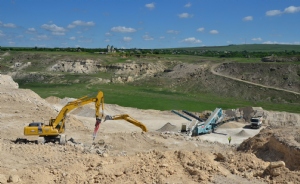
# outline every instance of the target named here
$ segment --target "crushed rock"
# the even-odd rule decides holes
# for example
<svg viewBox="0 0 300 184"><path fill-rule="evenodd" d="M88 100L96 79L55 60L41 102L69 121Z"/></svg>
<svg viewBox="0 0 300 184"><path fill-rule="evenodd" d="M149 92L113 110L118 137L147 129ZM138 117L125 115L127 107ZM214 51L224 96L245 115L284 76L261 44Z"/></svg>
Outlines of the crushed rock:
<svg viewBox="0 0 300 184"><path fill-rule="evenodd" d="M157 131L159 132L172 131L176 131L179 129L174 125L172 125L172 124L168 122L169 123L167 123L159 129Z"/></svg>

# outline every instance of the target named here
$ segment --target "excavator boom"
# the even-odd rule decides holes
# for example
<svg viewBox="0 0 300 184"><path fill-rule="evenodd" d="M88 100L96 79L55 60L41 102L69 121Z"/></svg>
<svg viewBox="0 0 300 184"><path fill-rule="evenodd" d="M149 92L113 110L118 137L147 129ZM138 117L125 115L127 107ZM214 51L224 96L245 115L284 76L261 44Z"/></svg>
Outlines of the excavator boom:
<svg viewBox="0 0 300 184"><path fill-rule="evenodd" d="M107 115L105 118L105 122L107 120L125 120L140 128L145 132L148 132L148 130L146 126L142 123L129 116L128 114L122 114L120 115L111 116Z"/></svg>

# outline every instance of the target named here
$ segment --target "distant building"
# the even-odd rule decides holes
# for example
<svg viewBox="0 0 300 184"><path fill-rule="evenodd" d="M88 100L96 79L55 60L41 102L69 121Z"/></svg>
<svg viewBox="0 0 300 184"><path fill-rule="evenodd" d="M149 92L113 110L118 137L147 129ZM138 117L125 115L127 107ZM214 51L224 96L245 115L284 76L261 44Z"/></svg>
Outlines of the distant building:
<svg viewBox="0 0 300 184"><path fill-rule="evenodd" d="M108 53L112 53L116 52L113 46L107 45L107 51Z"/></svg>

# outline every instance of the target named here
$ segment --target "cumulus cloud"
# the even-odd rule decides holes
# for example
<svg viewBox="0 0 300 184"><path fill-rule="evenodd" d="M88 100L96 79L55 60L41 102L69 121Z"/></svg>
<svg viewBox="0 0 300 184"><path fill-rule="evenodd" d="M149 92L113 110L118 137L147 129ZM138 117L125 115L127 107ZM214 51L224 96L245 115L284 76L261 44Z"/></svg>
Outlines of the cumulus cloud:
<svg viewBox="0 0 300 184"><path fill-rule="evenodd" d="M168 30L167 33L172 34L178 34L179 32L180 31L172 30Z"/></svg>
<svg viewBox="0 0 300 184"><path fill-rule="evenodd" d="M86 26L84 27L94 26L95 24L95 23L91 21L90 22L86 22L79 20L75 20L77 21L73 21L70 25L69 23L68 28L74 28L78 26Z"/></svg>
<svg viewBox="0 0 300 184"><path fill-rule="evenodd" d="M123 37L123 41L128 42L129 42L133 39L130 37Z"/></svg>
<svg viewBox="0 0 300 184"><path fill-rule="evenodd" d="M4 27L11 28L16 28L17 26L15 24L11 23L6 23L8 24L3 24Z"/></svg>
<svg viewBox="0 0 300 184"><path fill-rule="evenodd" d="M255 41L261 41L263 40L259 37L257 38L253 38L250 40Z"/></svg>
<svg viewBox="0 0 300 184"><path fill-rule="evenodd" d="M60 27L54 24L49 25L47 24L43 24L41 27L41 28L46 30L52 32L53 35L65 35L66 29L62 27Z"/></svg>
<svg viewBox="0 0 300 184"><path fill-rule="evenodd" d="M190 43L194 43L192 44L197 43L201 43L202 41L198 39L197 39L194 37L189 37L191 38L187 38L181 41L181 42Z"/></svg>
<svg viewBox="0 0 300 184"><path fill-rule="evenodd" d="M115 27L111 28L111 31L115 32L128 33L136 32L137 31L133 28L127 28L123 26L117 26L119 27Z"/></svg>
<svg viewBox="0 0 300 184"><path fill-rule="evenodd" d="M35 28L28 28L27 31L34 32L36 31Z"/></svg>
<svg viewBox="0 0 300 184"><path fill-rule="evenodd" d="M180 18L190 18L194 16L188 13L182 13L177 16Z"/></svg>
<svg viewBox="0 0 300 184"><path fill-rule="evenodd" d="M31 33L29 34L36 33L36 29L34 28L28 28L26 31L26 33Z"/></svg>
<svg viewBox="0 0 300 184"><path fill-rule="evenodd" d="M202 32L206 29L202 27L200 28L199 29L198 27L197 32Z"/></svg>
<svg viewBox="0 0 300 184"><path fill-rule="evenodd" d="M292 6L287 7L289 8L285 8L284 13L296 13L300 11L300 6L298 7Z"/></svg>
<svg viewBox="0 0 300 184"><path fill-rule="evenodd" d="M291 13L295 13L300 12L300 6L296 7L294 6L290 6L286 8L282 11L278 10L270 10L266 12L266 15L269 16L274 16L282 14Z"/></svg>
<svg viewBox="0 0 300 184"><path fill-rule="evenodd" d="M263 42L263 44L278 44L293 45L300 45L300 42L284 42L270 41L265 41L267 42Z"/></svg>
<svg viewBox="0 0 300 184"><path fill-rule="evenodd" d="M247 16L243 18L243 21L252 21L253 19L253 17L251 16Z"/></svg>
<svg viewBox="0 0 300 184"><path fill-rule="evenodd" d="M68 39L72 40L76 40L76 37L71 37Z"/></svg>
<svg viewBox="0 0 300 184"><path fill-rule="evenodd" d="M188 8L191 7L192 4L191 3L187 3L184 7Z"/></svg>
<svg viewBox="0 0 300 184"><path fill-rule="evenodd" d="M149 3L151 4L146 4L145 7L151 10L155 8L155 4L153 3Z"/></svg>
<svg viewBox="0 0 300 184"><path fill-rule="evenodd" d="M210 34L217 34L220 33L216 30L212 30L211 29Z"/></svg>
<svg viewBox="0 0 300 184"><path fill-rule="evenodd" d="M143 39L147 41L154 40L154 38L148 35L144 35L143 38Z"/></svg>
<svg viewBox="0 0 300 184"><path fill-rule="evenodd" d="M267 11L266 14L268 16L274 16L282 14L281 13L281 11L279 10L269 10L271 11Z"/></svg>

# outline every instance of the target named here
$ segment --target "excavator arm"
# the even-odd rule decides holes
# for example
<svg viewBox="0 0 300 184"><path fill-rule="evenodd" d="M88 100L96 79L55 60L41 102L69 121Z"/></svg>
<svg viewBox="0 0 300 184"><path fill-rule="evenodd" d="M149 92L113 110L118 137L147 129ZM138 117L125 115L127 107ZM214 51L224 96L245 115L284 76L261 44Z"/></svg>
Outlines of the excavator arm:
<svg viewBox="0 0 300 184"><path fill-rule="evenodd" d="M64 124L65 122L65 118L67 114L68 113L74 109L85 105L94 102L95 104L95 113L96 119L102 119L104 112L104 101L103 92L99 91L96 97L92 96L94 95L85 96L81 98L74 101L70 102L61 109L61 110L55 119L51 119L50 121L50 125L54 128L59 129L59 133L63 131ZM100 114L100 106L102 111Z"/></svg>
<svg viewBox="0 0 300 184"><path fill-rule="evenodd" d="M146 126L142 123L134 119L127 114L122 114L120 115L111 116L107 115L105 118L105 122L107 120L125 120L140 128L145 132L148 132L148 130Z"/></svg>
<svg viewBox="0 0 300 184"><path fill-rule="evenodd" d="M51 118L49 122L49 125L42 125L42 123L30 123L28 127L27 125L24 129L24 135L29 135L50 136L57 136L65 131L65 122L66 116L68 113L76 108L80 107L93 102L95 103L95 112L96 120L102 121L101 120L104 115L104 96L102 91L99 91L96 96L95 94L85 96L78 99L74 101L70 102L63 107L55 119Z"/></svg>

